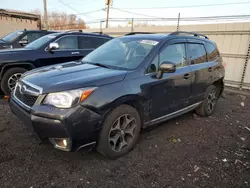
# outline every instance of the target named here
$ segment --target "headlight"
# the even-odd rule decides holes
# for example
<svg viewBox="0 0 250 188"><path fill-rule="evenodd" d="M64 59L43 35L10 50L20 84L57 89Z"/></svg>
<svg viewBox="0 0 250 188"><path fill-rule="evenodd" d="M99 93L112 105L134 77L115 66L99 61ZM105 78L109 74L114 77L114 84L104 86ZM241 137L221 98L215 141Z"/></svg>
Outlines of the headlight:
<svg viewBox="0 0 250 188"><path fill-rule="evenodd" d="M63 92L51 93L47 95L43 102L43 104L52 105L59 108L69 108L77 104L81 101L83 101L97 88L86 88L84 89L80 89L68 91Z"/></svg>

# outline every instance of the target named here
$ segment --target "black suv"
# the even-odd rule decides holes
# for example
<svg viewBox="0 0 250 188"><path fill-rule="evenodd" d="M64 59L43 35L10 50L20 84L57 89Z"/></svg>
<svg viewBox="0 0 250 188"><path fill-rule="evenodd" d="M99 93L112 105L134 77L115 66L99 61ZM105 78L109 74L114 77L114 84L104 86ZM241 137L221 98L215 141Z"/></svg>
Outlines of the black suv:
<svg viewBox="0 0 250 188"><path fill-rule="evenodd" d="M28 30L24 29L26 30L20 30L12 32L0 39L0 49L18 48L22 48L26 45L43 36L49 34L54 33L53 31L41 30Z"/></svg>
<svg viewBox="0 0 250 188"><path fill-rule="evenodd" d="M224 84L224 69L221 56L215 44L205 36L194 33L180 32L176 32L169 34L133 34L111 40L94 51L80 61L68 63L56 66L52 66L28 72L20 79L9 101L12 111L22 120L42 139L49 139L55 148L68 151L76 149L80 144L84 146L96 144L98 150L107 157L115 158L123 155L134 147L142 129L193 110L203 116L209 116L214 112L218 98L222 95Z"/></svg>
<svg viewBox="0 0 250 188"><path fill-rule="evenodd" d="M1 88L3 92L7 95L14 89L16 82L25 71L39 67L71 61L78 60L85 56L92 51L112 38L108 35L92 33L84 33L77 31L68 31L70 32L59 33L55 33L47 35L36 40L26 46L25 48L9 50L4 50L0 51L0 74Z"/></svg>

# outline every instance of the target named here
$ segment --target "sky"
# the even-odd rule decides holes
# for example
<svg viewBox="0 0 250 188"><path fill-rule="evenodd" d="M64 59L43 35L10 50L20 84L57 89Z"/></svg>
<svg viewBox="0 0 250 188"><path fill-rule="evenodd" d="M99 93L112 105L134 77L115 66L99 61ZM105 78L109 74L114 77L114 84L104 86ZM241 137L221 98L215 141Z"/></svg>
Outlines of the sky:
<svg viewBox="0 0 250 188"><path fill-rule="evenodd" d="M197 0L130 0L113 0L112 6L110 12L110 18L152 18L169 18L174 18L178 17L178 13L180 13L181 17L200 17L215 16L238 15L250 15L250 0L211 0L207 1ZM47 0L47 5L48 11L66 12L67 13L72 14L89 13L79 15L85 22L90 23L101 19L105 20L106 15L105 8L105 0ZM0 8L7 9L11 9L29 12L36 9L43 10L43 0L0 0ZM202 6L195 7L198 5L207 5L220 4L235 3L239 3L242 2L245 4L235 4L215 6L211 6L201 7ZM127 13L129 12L123 12L117 9L121 9L124 11L134 12L138 14ZM97 11L92 13L87 12ZM172 8L177 6L179 8Z"/></svg>

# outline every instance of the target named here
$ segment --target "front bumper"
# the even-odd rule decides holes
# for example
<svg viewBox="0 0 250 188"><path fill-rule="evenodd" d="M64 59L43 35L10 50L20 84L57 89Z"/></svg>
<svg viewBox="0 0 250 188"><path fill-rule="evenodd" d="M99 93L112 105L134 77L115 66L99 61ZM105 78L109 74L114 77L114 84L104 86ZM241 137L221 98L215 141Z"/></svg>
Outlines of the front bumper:
<svg viewBox="0 0 250 188"><path fill-rule="evenodd" d="M34 105L30 110L26 110L19 105L13 98L9 98L9 104L12 111L17 117L23 121L26 126L27 126L42 140L50 138L66 138L71 140L72 144L67 150L75 150L80 146L91 142L95 142L97 139L98 132L100 128L100 122L102 122L102 117L98 114L80 105L73 108L67 109L59 109L51 106L39 105Z"/></svg>

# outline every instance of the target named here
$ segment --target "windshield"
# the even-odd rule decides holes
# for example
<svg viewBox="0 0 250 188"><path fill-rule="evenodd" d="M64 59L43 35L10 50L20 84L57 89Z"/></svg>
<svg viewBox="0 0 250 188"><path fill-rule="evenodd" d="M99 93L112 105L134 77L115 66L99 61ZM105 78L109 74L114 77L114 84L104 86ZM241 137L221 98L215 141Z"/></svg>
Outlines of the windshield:
<svg viewBox="0 0 250 188"><path fill-rule="evenodd" d="M50 34L45 36L44 36L30 43L26 46L24 47L27 48L36 49L41 47L53 39L58 35L56 34Z"/></svg>
<svg viewBox="0 0 250 188"><path fill-rule="evenodd" d="M12 32L7 35L1 39L4 41L7 42L11 42L15 40L21 35L23 34L23 31L14 31L16 32Z"/></svg>
<svg viewBox="0 0 250 188"><path fill-rule="evenodd" d="M100 64L109 67L119 68L132 70L139 66L140 64L145 58L149 53L154 46L158 44L158 41L151 40L147 40L131 38L118 38L110 41L101 46L88 55L84 58L83 59L84 62L94 64Z"/></svg>

